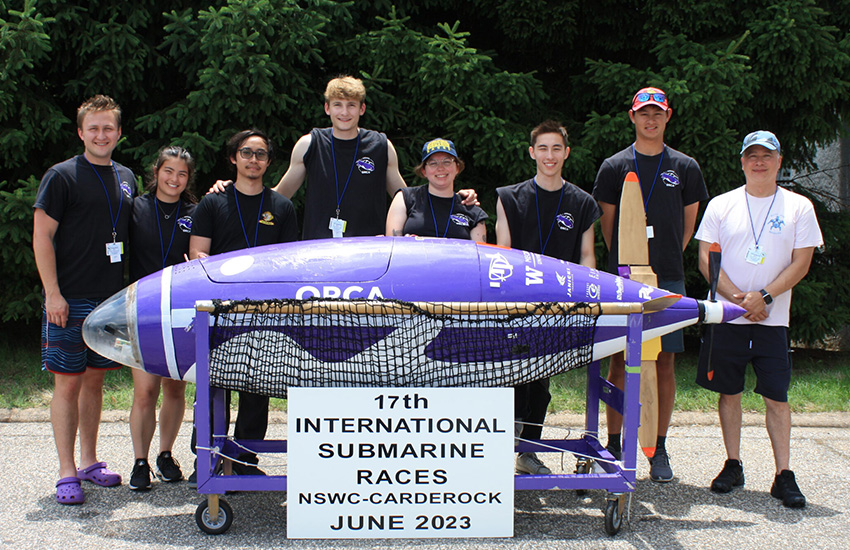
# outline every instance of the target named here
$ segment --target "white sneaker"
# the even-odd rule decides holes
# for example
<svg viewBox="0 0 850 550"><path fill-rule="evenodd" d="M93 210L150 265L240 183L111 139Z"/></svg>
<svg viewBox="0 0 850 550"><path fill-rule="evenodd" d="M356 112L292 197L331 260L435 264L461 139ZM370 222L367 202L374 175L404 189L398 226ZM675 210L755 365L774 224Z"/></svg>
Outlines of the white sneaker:
<svg viewBox="0 0 850 550"><path fill-rule="evenodd" d="M518 455L516 461L516 472L521 474L542 475L551 475L552 473L550 469L544 465L542 461L537 457L536 453L530 452L526 452Z"/></svg>

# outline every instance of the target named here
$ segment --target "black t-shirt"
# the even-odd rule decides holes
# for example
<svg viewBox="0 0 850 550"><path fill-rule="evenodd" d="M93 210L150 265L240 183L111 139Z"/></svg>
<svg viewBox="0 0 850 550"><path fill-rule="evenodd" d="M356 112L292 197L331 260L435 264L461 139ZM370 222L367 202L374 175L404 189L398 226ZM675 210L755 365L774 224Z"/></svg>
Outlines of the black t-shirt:
<svg viewBox="0 0 850 550"><path fill-rule="evenodd" d="M431 195L428 190L428 184L401 189L407 211L407 219L403 228L403 234L409 234L421 236L456 238L470 240L470 232L479 223L484 221L489 217L480 207L463 205L461 196L455 194L454 198L442 197Z"/></svg>
<svg viewBox="0 0 850 550"><path fill-rule="evenodd" d="M177 203L164 203L156 199L154 193L149 193L134 200L132 220L130 226L129 264L130 268L130 281L134 282L165 267L183 262L184 254L188 253L195 205L181 201Z"/></svg>
<svg viewBox="0 0 850 550"><path fill-rule="evenodd" d="M601 215L601 211L592 196L573 184L566 182L560 191L548 191L538 186L533 179L512 185L498 188L497 193L505 212L511 235L511 244L513 248L546 255L574 263L579 263L581 258L581 240L583 235Z"/></svg>
<svg viewBox="0 0 850 550"><path fill-rule="evenodd" d="M297 240L297 220L293 205L289 199L266 188L259 194L251 196L243 194L237 190L235 185L230 185L225 193L211 193L203 197L195 209L191 234L211 239L211 255L218 254L252 247Z"/></svg>
<svg viewBox="0 0 850 550"><path fill-rule="evenodd" d="M654 236L649 241L649 257L650 265L661 280L684 280L682 254L684 231L684 206L708 199L708 192L698 163L692 158L665 145L663 155L647 156L634 152L631 146L605 160L599 170L594 184L593 195L598 201L619 206L623 182L628 172L636 171L635 158L641 187L646 205L647 226L652 226ZM617 208L608 266L609 272L616 273L618 264L618 238L619 210Z"/></svg>
<svg viewBox="0 0 850 550"><path fill-rule="evenodd" d="M307 240L333 237L329 227L330 219L336 215L337 197L341 197L339 218L348 222L344 237L382 235L385 231L387 208L386 178L388 159L388 148L386 135L375 131L362 129L358 132L361 141L332 139L332 128L311 130L311 143L304 157L307 174L307 184L302 239ZM336 166L336 176L334 172L334 158Z"/></svg>
<svg viewBox="0 0 850 550"><path fill-rule="evenodd" d="M97 299L109 297L124 287L124 264L128 243L128 228L136 192L135 175L127 168L113 161L113 166L92 165L81 154L52 167L46 172L39 186L34 206L41 209L59 224L54 239L57 273L60 291L65 299ZM125 243L121 262L111 263L106 251L106 245L113 242L113 220L116 234L115 241Z"/></svg>

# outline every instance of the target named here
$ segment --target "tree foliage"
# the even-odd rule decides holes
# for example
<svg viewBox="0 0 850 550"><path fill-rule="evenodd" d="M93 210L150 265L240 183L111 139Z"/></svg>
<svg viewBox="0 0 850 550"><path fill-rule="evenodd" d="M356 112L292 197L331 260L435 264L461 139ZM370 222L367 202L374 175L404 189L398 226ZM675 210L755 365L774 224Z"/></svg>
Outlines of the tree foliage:
<svg viewBox="0 0 850 550"><path fill-rule="evenodd" d="M633 130L626 114L631 93L644 85L658 85L668 92L674 112L667 134L669 144L699 160L712 196L743 183L737 153L741 137L755 128L771 129L781 138L786 165L811 167L815 148L837 138L850 106L850 0L712 0L705 2L654 1L408 0L339 1L333 0L92 0L83 4L60 0L0 0L0 253L3 303L0 308L1 319L32 318L37 314L38 283L30 254L31 200L39 178L49 166L80 151L73 113L82 100L98 92L112 95L124 106L123 137L115 158L141 174L160 145L179 142L198 157L200 189L231 172L222 152L226 139L237 130L256 125L269 132L281 153L267 176L270 183L285 171L290 146L311 127L327 125L320 95L329 77L345 72L365 79L369 96L363 126L385 131L397 148L403 173L410 183L422 142L437 135L454 139L467 165L460 184L477 189L487 210L494 213L495 187L529 178L534 167L527 153L528 130L544 118L560 118L570 130L572 150L566 177L589 191L600 161L632 142ZM818 209L828 243L796 293L794 331L810 341L850 317L848 306L835 306L832 292L848 280L846 215ZM702 290L692 249L686 259L692 294Z"/></svg>

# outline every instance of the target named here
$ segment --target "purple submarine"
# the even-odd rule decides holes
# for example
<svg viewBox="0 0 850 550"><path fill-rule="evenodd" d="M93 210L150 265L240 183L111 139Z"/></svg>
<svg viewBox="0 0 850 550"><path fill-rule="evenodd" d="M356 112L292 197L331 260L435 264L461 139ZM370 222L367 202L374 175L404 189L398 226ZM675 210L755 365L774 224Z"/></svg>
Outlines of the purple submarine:
<svg viewBox="0 0 850 550"><path fill-rule="evenodd" d="M330 298L353 299L394 299L412 302L648 302L664 297L669 306L643 314L643 341L647 341L692 324L725 322L743 315L744 309L729 303L704 301L683 297L618 276L533 253L463 240L410 237L364 237L293 242L241 250L175 265L137 281L103 303L88 316L82 329L86 343L96 352L115 361L160 376L195 382L195 338L191 328L195 317L195 303L202 300L256 300ZM593 361L626 349L627 315L602 315L597 322L593 342Z"/></svg>

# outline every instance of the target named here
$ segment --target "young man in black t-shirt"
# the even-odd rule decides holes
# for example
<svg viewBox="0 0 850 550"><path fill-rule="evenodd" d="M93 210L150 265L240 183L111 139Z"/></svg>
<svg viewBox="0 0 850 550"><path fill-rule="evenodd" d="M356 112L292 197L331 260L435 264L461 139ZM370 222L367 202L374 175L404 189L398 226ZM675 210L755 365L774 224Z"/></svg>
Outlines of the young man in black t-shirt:
<svg viewBox="0 0 850 550"><path fill-rule="evenodd" d="M509 186L498 188L496 234L499 245L542 254L589 267L596 268L593 225L600 215L600 210L592 196L562 177L563 166L570 153L566 129L558 122L546 121L536 127L531 133L530 157L536 161L537 172L534 178ZM541 439L542 426L550 398L549 379L545 378L515 388L515 415L522 424L520 437L524 439ZM517 457L516 468L519 473L547 475L552 473L534 453L522 453Z"/></svg>
<svg viewBox="0 0 850 550"><path fill-rule="evenodd" d="M666 94L658 88L643 88L634 95L629 116L635 127L636 138L633 144L604 161L597 174L593 192L602 209L601 228L609 253L608 271L618 274L618 207L624 179L628 172L635 171L639 178L646 214L650 264L658 279L658 287L685 295L682 254L693 233L700 202L709 196L698 164L694 159L664 144L664 132L672 114ZM658 436L655 455L650 461L650 479L664 483L673 479L665 444L675 400L674 353L684 351L682 330L662 336L662 350L657 359L658 397ZM608 448L618 457L620 452L621 415L609 407L606 412L609 437ZM621 353L611 357L608 380L622 390L625 377L625 356Z"/></svg>
<svg viewBox="0 0 850 550"><path fill-rule="evenodd" d="M85 500L81 479L103 486L119 485L122 478L97 459L97 441L102 405L102 389L105 371L120 368L119 364L104 358L85 347L81 332L83 320L97 305L124 286L124 251L135 192L135 177L130 170L112 161L111 156L121 135L121 111L115 100L98 94L82 104L77 113L77 132L84 145L84 153L50 168L41 181L34 206L33 246L37 268L44 288L44 310L42 326L42 368L54 374L54 390L51 402L51 418L59 459L59 476L56 498L60 504L81 504ZM80 469L76 468L75 455L76 433L80 433Z"/></svg>
<svg viewBox="0 0 850 550"><path fill-rule="evenodd" d="M297 240L297 218L290 199L263 187L263 177L272 159L273 150L271 141L263 132L253 129L237 133L228 141L227 154L237 173L235 183L223 192L207 194L195 209L189 253L191 259L253 247ZM235 429L236 439L264 439L268 422L269 397L247 392L239 392L240 400ZM240 475L265 475L254 465L247 465L236 462L233 470ZM237 458L243 462L257 464L257 458L254 453L243 453Z"/></svg>

